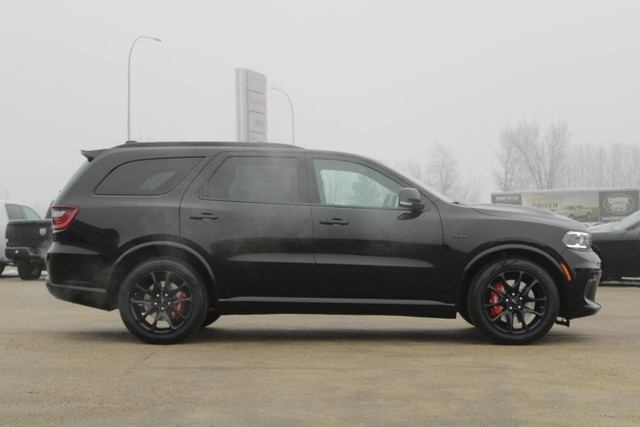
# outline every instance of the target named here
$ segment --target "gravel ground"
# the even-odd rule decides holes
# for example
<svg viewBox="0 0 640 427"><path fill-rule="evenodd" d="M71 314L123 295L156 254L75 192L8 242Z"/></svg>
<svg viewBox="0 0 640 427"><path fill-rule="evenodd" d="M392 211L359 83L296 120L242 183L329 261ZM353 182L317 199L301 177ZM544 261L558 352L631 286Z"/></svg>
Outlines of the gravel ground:
<svg viewBox="0 0 640 427"><path fill-rule="evenodd" d="M557 325L538 344L516 347L493 345L460 318L455 320L384 317L289 315L224 317L182 345L154 346L141 343L126 331L117 312L106 312L56 300L45 290L44 281L21 281L11 268L0 277L2 294L0 316L0 425L210 425L214 426L287 425L580 425L640 425L640 288L633 286L601 286L597 299L604 307L598 315L573 321L570 329Z"/></svg>

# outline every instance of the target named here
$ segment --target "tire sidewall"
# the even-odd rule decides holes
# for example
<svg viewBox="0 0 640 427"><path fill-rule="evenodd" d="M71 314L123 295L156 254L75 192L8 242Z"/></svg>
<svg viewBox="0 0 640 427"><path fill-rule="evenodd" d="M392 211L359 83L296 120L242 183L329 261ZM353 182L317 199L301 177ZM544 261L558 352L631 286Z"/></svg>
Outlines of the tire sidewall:
<svg viewBox="0 0 640 427"><path fill-rule="evenodd" d="M18 261L16 265L18 272L19 277L23 280L32 280L39 279L42 273L42 268L37 264L33 263L30 261Z"/></svg>
<svg viewBox="0 0 640 427"><path fill-rule="evenodd" d="M474 325L495 342L502 344L528 344L544 336L552 327L557 317L559 310L559 295L557 287L551 275L540 265L530 260L519 258L505 258L493 262L479 272L474 279L469 290L467 304L469 315ZM527 333L519 334L512 334L506 333L496 328L485 315L483 305L483 297L486 284L498 274L510 270L522 270L536 277L543 286L548 298L547 306L545 314L533 330Z"/></svg>
<svg viewBox="0 0 640 427"><path fill-rule="evenodd" d="M118 296L118 307L122 321L131 333L143 341L153 344L174 344L183 341L199 329L205 319L207 303L207 295L201 277L193 269L183 262L170 258L164 258L145 261L139 264L126 276L121 285ZM192 294L192 311L185 323L177 330L167 333L160 334L147 330L137 323L131 308L130 297L131 290L140 279L153 271L170 271L180 276L189 283Z"/></svg>

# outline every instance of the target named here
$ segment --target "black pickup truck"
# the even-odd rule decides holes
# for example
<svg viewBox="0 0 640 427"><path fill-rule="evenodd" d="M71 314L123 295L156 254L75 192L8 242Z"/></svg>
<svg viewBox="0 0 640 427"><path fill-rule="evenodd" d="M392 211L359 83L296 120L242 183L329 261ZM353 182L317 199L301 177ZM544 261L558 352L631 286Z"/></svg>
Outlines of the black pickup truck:
<svg viewBox="0 0 640 427"><path fill-rule="evenodd" d="M46 255L48 250L52 243L52 226L51 219L44 219L40 220L14 220L7 223L6 230L6 236L7 242L5 252L6 258L16 265L20 279L31 280L37 279L41 276L42 270L46 268Z"/></svg>

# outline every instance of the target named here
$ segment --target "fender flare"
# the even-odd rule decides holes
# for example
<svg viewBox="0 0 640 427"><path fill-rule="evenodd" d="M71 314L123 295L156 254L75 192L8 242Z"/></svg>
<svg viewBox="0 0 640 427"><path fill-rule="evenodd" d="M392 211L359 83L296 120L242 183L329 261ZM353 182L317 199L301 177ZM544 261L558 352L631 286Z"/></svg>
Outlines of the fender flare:
<svg viewBox="0 0 640 427"><path fill-rule="evenodd" d="M130 255L145 248L152 247L167 247L184 251L195 257L205 270L211 281L215 292L216 282L216 278L209 264L203 256L196 250L184 244L171 241L161 240L163 241L148 241L137 245L130 248L123 253L115 260L108 276L107 281L110 292L113 294L114 290L113 282L114 280L114 274Z"/></svg>
<svg viewBox="0 0 640 427"><path fill-rule="evenodd" d="M538 247L524 244L502 244L488 248L477 254L465 265L457 285L456 296L456 301L459 301L463 291L465 290L465 283L468 283L470 279L469 276L481 259L494 255L501 252L510 252L517 251L534 253L538 256L543 257L549 264L554 266L555 271L550 273L555 277L561 277L563 283L558 285L566 286L566 277L561 265L562 259L559 253L556 258L548 252ZM560 288L558 292L562 293L564 289Z"/></svg>

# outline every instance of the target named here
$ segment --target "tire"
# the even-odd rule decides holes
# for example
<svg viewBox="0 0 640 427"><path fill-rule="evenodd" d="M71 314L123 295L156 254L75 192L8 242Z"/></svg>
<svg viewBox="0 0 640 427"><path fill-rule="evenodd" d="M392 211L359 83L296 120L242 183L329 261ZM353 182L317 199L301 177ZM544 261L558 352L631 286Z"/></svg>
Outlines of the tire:
<svg viewBox="0 0 640 427"><path fill-rule="evenodd" d="M42 266L36 263L32 263L29 261L20 261L16 264L18 271L19 277L23 280L35 280L40 278L42 271Z"/></svg>
<svg viewBox="0 0 640 427"><path fill-rule="evenodd" d="M482 332L495 342L502 344L528 344L544 336L551 328L556 320L559 309L559 293L551 276L539 265L531 261L519 258L505 258L490 263L476 276L470 288L467 304L471 320Z"/></svg>
<svg viewBox="0 0 640 427"><path fill-rule="evenodd" d="M193 334L204 323L207 306L207 295L201 277L186 264L171 258L162 258L142 262L127 275L122 283L118 297L118 305L122 321L130 332L143 341L153 344L172 344L181 342Z"/></svg>
<svg viewBox="0 0 640 427"><path fill-rule="evenodd" d="M0 264L0 275L4 272L5 266L4 264Z"/></svg>
<svg viewBox="0 0 640 427"><path fill-rule="evenodd" d="M201 326L201 328L205 328L213 323L220 318L221 314L218 312L213 310L209 310L206 315L204 320Z"/></svg>
<svg viewBox="0 0 640 427"><path fill-rule="evenodd" d="M472 326L475 326L470 318L468 309L464 309L460 311L459 312L460 316L468 323Z"/></svg>

